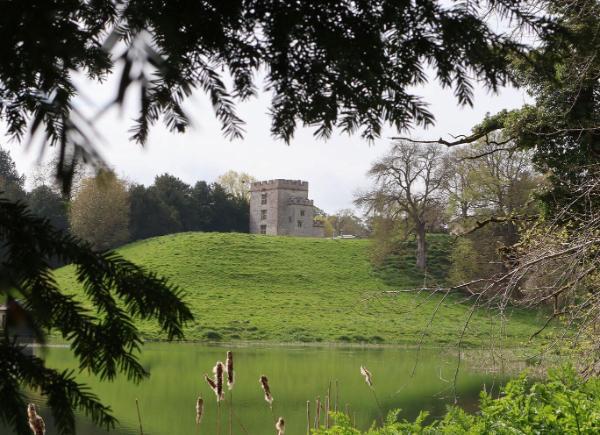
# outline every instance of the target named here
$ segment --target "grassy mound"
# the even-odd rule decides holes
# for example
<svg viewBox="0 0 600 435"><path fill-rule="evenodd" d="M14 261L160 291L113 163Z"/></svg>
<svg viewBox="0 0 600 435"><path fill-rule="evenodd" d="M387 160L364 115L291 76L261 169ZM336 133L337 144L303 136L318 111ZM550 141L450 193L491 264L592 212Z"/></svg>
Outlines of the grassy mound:
<svg viewBox="0 0 600 435"><path fill-rule="evenodd" d="M440 306L432 323L428 324L440 301L439 295L406 293L386 296L383 291L422 286L422 277L414 269L414 260L408 255L374 270L369 261L368 240L340 240L282 237L226 233L182 233L147 240L128 245L118 251L127 258L169 278L186 291L186 300L195 314L195 322L186 326L186 338L202 340L253 340L283 342L359 342L395 344L416 344L425 330L424 343L429 345L454 344L458 342L470 309L459 296L448 297ZM478 311L472 316L465 338L466 345L482 345L490 342L490 334L510 345L521 345L539 327L540 321L535 313L519 311L508 313L509 321L504 329L495 313ZM442 272L447 261L442 254L449 242L438 236L439 241L432 240L432 269ZM74 292L79 292L72 266L57 270L58 283ZM156 324L143 322L138 325L148 338L162 338Z"/></svg>

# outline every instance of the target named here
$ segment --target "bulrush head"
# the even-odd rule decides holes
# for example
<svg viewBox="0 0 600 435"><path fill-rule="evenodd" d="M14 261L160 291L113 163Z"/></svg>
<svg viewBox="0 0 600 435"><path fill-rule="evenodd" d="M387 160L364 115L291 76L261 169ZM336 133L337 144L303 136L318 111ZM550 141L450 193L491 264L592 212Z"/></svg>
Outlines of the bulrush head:
<svg viewBox="0 0 600 435"><path fill-rule="evenodd" d="M41 416L38 415L34 404L30 403L27 408L28 422L33 434L34 435L45 435L46 431L44 422Z"/></svg>
<svg viewBox="0 0 600 435"><path fill-rule="evenodd" d="M232 391L234 384L235 380L234 375L233 356L231 351L228 351L227 354L226 362L227 380L228 389Z"/></svg>
<svg viewBox="0 0 600 435"><path fill-rule="evenodd" d="M223 384L224 366L222 362L218 361L213 369L214 377L214 381L216 385L215 389L215 393L217 396L217 400L220 401L224 399Z"/></svg>
<svg viewBox="0 0 600 435"><path fill-rule="evenodd" d="M373 387L372 376L371 374L367 368L361 365L360 369L360 373L364 376L365 380L368 385L368 386Z"/></svg>
<svg viewBox="0 0 600 435"><path fill-rule="evenodd" d="M197 399L196 406L196 425L199 425L202 419L204 410L204 401L200 395Z"/></svg>
<svg viewBox="0 0 600 435"><path fill-rule="evenodd" d="M265 375L261 375L259 381L261 385L265 395L265 400L270 404L268 405L272 405L273 399L272 395L271 394L268 379Z"/></svg>
<svg viewBox="0 0 600 435"><path fill-rule="evenodd" d="M217 401L219 401L219 397L217 393L217 386L215 382L206 374L205 373L204 377L206 381L209 386L217 396Z"/></svg>
<svg viewBox="0 0 600 435"><path fill-rule="evenodd" d="M285 433L285 423L283 417L279 417L279 418L276 423L276 425L277 435L284 435Z"/></svg>

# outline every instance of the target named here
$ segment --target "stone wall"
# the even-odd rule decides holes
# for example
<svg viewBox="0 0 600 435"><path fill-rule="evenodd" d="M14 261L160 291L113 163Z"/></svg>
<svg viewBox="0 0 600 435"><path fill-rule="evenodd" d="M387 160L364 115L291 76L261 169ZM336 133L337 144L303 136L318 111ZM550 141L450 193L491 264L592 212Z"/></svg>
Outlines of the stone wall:
<svg viewBox="0 0 600 435"><path fill-rule="evenodd" d="M321 234L313 228L314 210L313 200L308 199L308 181L277 179L275 180L263 181L252 183L251 188L250 211L250 233L261 234L264 227L266 234L276 235L313 236ZM266 200L266 204L262 203Z"/></svg>

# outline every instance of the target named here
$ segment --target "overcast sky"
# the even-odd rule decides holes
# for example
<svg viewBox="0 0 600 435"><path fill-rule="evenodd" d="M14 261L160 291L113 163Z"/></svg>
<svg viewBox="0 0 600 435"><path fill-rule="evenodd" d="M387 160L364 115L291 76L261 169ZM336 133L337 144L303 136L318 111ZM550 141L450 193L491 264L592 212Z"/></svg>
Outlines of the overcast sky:
<svg viewBox="0 0 600 435"><path fill-rule="evenodd" d="M290 146L270 136L270 120L267 114L270 97L265 93L256 98L239 106L239 113L246 122L246 134L244 139L231 142L221 135L219 123L215 119L209 101L202 95L194 96L187 107L196 127L184 134L175 134L158 124L153 128L145 149L128 140L128 130L135 115L134 108L121 113L117 110L110 112L99 122L98 127L105 139L101 152L111 167L121 176L133 181L149 185L157 174L168 172L191 184L199 180L213 181L221 174L230 169L246 172L261 180L277 178L300 179L309 181L309 194L317 206L331 213L343 208L352 208L354 193L369 186L369 181L365 175L371 163L388 150L390 142L389 137L397 132L388 129L383 137L371 145L357 136L348 136L339 132L327 141L314 139L311 128L299 128ZM436 83L431 83L417 91L431 104L430 109L436 117L436 126L427 130L412 130L408 135L420 138L430 138L467 133L487 112L494 113L501 109L521 106L526 101L523 92L512 89L504 89L497 95L490 94L480 87L476 87L475 106L459 108L450 90L442 90ZM10 150L20 172L27 174L33 170L38 159L38 152L34 149L26 153L23 146L2 140L0 145ZM80 83L84 92L99 104L113 97L116 92L114 84L110 81L102 86Z"/></svg>

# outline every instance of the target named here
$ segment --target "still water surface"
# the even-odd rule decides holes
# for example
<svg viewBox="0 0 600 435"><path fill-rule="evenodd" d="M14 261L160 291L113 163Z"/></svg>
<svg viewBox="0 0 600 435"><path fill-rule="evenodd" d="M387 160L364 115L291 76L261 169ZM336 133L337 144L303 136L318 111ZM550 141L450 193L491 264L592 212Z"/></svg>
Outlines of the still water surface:
<svg viewBox="0 0 600 435"><path fill-rule="evenodd" d="M311 413L314 417L314 401L318 396L324 401L331 381L331 406L346 409L346 403L358 427L366 428L380 415L376 403L358 369L364 364L372 372L375 390L384 412L396 408L402 408L402 416L412 420L422 408L435 416L442 414L446 406L454 401L452 380L456 366L456 356L450 352L438 350L421 350L415 375L411 377L417 350L390 348L299 347L223 347L194 344L146 344L141 360L152 376L137 386L121 378L113 382L99 382L85 375L80 376L105 403L111 406L120 424L113 433L120 435L140 434L134 399L139 399L144 435L164 435L195 434L195 401L199 394L205 399L205 412L200 434L216 434L217 408L214 395L203 379L204 372L210 374L216 361L225 361L226 350L234 351L236 379L233 395L234 411L233 434L275 434L273 417L283 416L286 421L286 435L306 434L306 401L311 400ZM457 383L458 404L468 409L474 409L480 391L484 384L497 386L500 379L471 370L464 361ZM49 350L47 357L49 365L58 368L76 368L75 362L68 349L54 348ZM263 373L268 376L274 400L273 415L264 399L258 380ZM106 434L103 430L93 428L83 416L78 421L78 433L89 435ZM221 434L228 434L229 392L221 408ZM43 409L42 414L49 420L47 409ZM335 390L336 380L340 390ZM55 433L50 427L48 434Z"/></svg>

